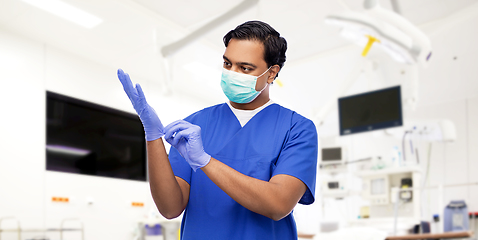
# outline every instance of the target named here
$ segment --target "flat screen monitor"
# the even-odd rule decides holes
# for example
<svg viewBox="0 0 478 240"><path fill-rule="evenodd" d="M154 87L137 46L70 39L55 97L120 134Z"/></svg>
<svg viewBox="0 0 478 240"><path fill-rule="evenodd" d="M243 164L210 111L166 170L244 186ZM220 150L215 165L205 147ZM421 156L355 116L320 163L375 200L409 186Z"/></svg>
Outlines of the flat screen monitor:
<svg viewBox="0 0 478 240"><path fill-rule="evenodd" d="M342 147L332 147L330 148L322 148L321 160L321 164L323 165L334 164L342 164L344 155Z"/></svg>
<svg viewBox="0 0 478 240"><path fill-rule="evenodd" d="M402 110L400 86L393 87L350 96L344 97L338 99L340 133L340 135L345 135L362 132L401 126L403 125Z"/></svg>
<svg viewBox="0 0 478 240"><path fill-rule="evenodd" d="M145 181L147 180L146 167L146 145L143 127L137 115L51 92L46 93L46 170L62 172L123 179Z"/></svg>

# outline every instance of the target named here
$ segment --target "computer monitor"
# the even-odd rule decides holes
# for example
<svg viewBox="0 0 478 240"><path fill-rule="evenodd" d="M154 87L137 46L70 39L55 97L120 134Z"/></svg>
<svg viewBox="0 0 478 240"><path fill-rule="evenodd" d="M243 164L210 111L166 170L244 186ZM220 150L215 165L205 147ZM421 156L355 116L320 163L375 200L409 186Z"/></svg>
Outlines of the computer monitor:
<svg viewBox="0 0 478 240"><path fill-rule="evenodd" d="M402 126L403 124L401 94L400 86L387 88L378 90L350 96L343 97L338 99L340 135L345 135L381 129Z"/></svg>
<svg viewBox="0 0 478 240"><path fill-rule="evenodd" d="M344 162L345 154L346 156L345 151L343 147L330 147L326 148L322 148L321 161L320 163L322 166L329 165L343 164Z"/></svg>

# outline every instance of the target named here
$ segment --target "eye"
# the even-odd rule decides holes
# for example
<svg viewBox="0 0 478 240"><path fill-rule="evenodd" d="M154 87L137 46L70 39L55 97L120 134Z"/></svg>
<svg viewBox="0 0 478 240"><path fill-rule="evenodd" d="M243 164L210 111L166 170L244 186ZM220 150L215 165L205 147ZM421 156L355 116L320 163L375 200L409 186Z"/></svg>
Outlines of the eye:
<svg viewBox="0 0 478 240"><path fill-rule="evenodd" d="M254 69L242 66L241 69L246 72L251 71Z"/></svg>
<svg viewBox="0 0 478 240"><path fill-rule="evenodd" d="M231 65L231 64L225 61L224 61L223 65L226 67L232 66Z"/></svg>

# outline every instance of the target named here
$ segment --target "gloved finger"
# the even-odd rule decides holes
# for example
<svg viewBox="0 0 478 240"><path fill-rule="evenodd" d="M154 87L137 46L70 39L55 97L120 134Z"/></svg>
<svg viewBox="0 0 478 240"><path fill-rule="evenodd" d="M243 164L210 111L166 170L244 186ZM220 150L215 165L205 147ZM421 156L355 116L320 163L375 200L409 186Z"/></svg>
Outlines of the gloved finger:
<svg viewBox="0 0 478 240"><path fill-rule="evenodd" d="M132 96L136 91L133 86L131 81L129 75L122 70L123 69L118 69L118 70L117 74L119 79L122 84L125 91L130 98L130 100Z"/></svg>
<svg viewBox="0 0 478 240"><path fill-rule="evenodd" d="M191 125L193 125L192 124L184 120L177 120L168 125L164 128L165 136L165 138L169 138L175 133Z"/></svg>
<svg viewBox="0 0 478 240"><path fill-rule="evenodd" d="M168 138L165 138L168 143L173 146L177 148L178 147L178 143L183 140L184 141L181 136L178 136L177 134L173 136L169 136Z"/></svg>
<svg viewBox="0 0 478 240"><path fill-rule="evenodd" d="M190 138L190 134L194 132L194 125L184 121L185 122L178 122L173 128L169 129L169 132L167 132L168 136L168 139L171 139L170 145L176 145L183 137L186 141ZM173 136L172 133L176 133Z"/></svg>
<svg viewBox="0 0 478 240"><path fill-rule="evenodd" d="M182 139L186 142L189 137L189 136L192 132L192 130L191 128L188 128L181 130L176 133L176 134L172 139L172 143L170 143L171 145L176 146Z"/></svg>
<svg viewBox="0 0 478 240"><path fill-rule="evenodd" d="M144 99L145 101L145 96L143 91L139 83L136 84L136 89L138 93L138 95L140 99Z"/></svg>
<svg viewBox="0 0 478 240"><path fill-rule="evenodd" d="M182 121L183 120L177 120L167 125L164 129L165 135L165 139L171 139L175 132L169 130L175 125L176 125Z"/></svg>
<svg viewBox="0 0 478 240"><path fill-rule="evenodd" d="M164 136L165 140L170 144L174 146L173 143L173 139L174 139L177 128L172 129L174 128L172 127L182 123L184 121L182 120L177 120L167 125L163 130L165 135Z"/></svg>
<svg viewBox="0 0 478 240"><path fill-rule="evenodd" d="M175 135L168 138L169 141L168 141L171 145L175 146L182 140L187 141L191 132L189 129L182 129L184 130L179 130Z"/></svg>
<svg viewBox="0 0 478 240"><path fill-rule="evenodd" d="M172 146L179 150L182 147L178 145L180 144L184 144L185 143L185 139L181 138L177 138L172 137L168 138L165 138L166 141Z"/></svg>
<svg viewBox="0 0 478 240"><path fill-rule="evenodd" d="M186 141L183 139L181 139L178 143L178 144L173 147L175 147L182 157L186 159L187 162L189 158L188 157L186 148L185 144L186 146Z"/></svg>
<svg viewBox="0 0 478 240"><path fill-rule="evenodd" d="M144 93L139 83L136 84L136 89L138 93L139 99L141 103L142 105L143 103L143 105L147 103L146 100Z"/></svg>
<svg viewBox="0 0 478 240"><path fill-rule="evenodd" d="M182 119L180 119L175 121L174 121L165 127L165 129L169 129L178 124L183 123L190 123Z"/></svg>
<svg viewBox="0 0 478 240"><path fill-rule="evenodd" d="M177 136L173 137L169 138L169 139L168 143L173 146L177 148L178 147L178 143L183 139L180 137L175 137Z"/></svg>
<svg viewBox="0 0 478 240"><path fill-rule="evenodd" d="M119 70L118 71L118 77L121 83L126 94L131 101L133 101L133 98L136 93L136 89L134 89L133 84L131 81L131 80L128 75L121 70L121 74Z"/></svg>
<svg viewBox="0 0 478 240"><path fill-rule="evenodd" d="M172 141L173 139L174 138L170 137L169 138L165 136L164 139L171 145L173 146L175 145L172 145Z"/></svg>

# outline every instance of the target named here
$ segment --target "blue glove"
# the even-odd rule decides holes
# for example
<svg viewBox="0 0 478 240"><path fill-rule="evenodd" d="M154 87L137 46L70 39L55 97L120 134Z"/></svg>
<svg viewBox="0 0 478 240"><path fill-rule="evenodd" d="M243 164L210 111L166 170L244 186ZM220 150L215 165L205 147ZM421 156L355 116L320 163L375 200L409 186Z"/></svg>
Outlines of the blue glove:
<svg viewBox="0 0 478 240"><path fill-rule="evenodd" d="M176 148L180 154L184 157L194 171L195 171L199 168L201 168L208 164L211 158L204 150L202 141L201 136L201 128L184 120L178 120L165 127L165 137L166 141Z"/></svg>
<svg viewBox="0 0 478 240"><path fill-rule="evenodd" d="M129 76L126 72L125 74L122 69L118 69L117 75L122 84L125 91L127 95L132 103L134 108L139 116L144 128L147 141L152 141L164 136L164 128L159 118L154 110L146 101L144 94L140 85L136 83L136 88L133 86Z"/></svg>

